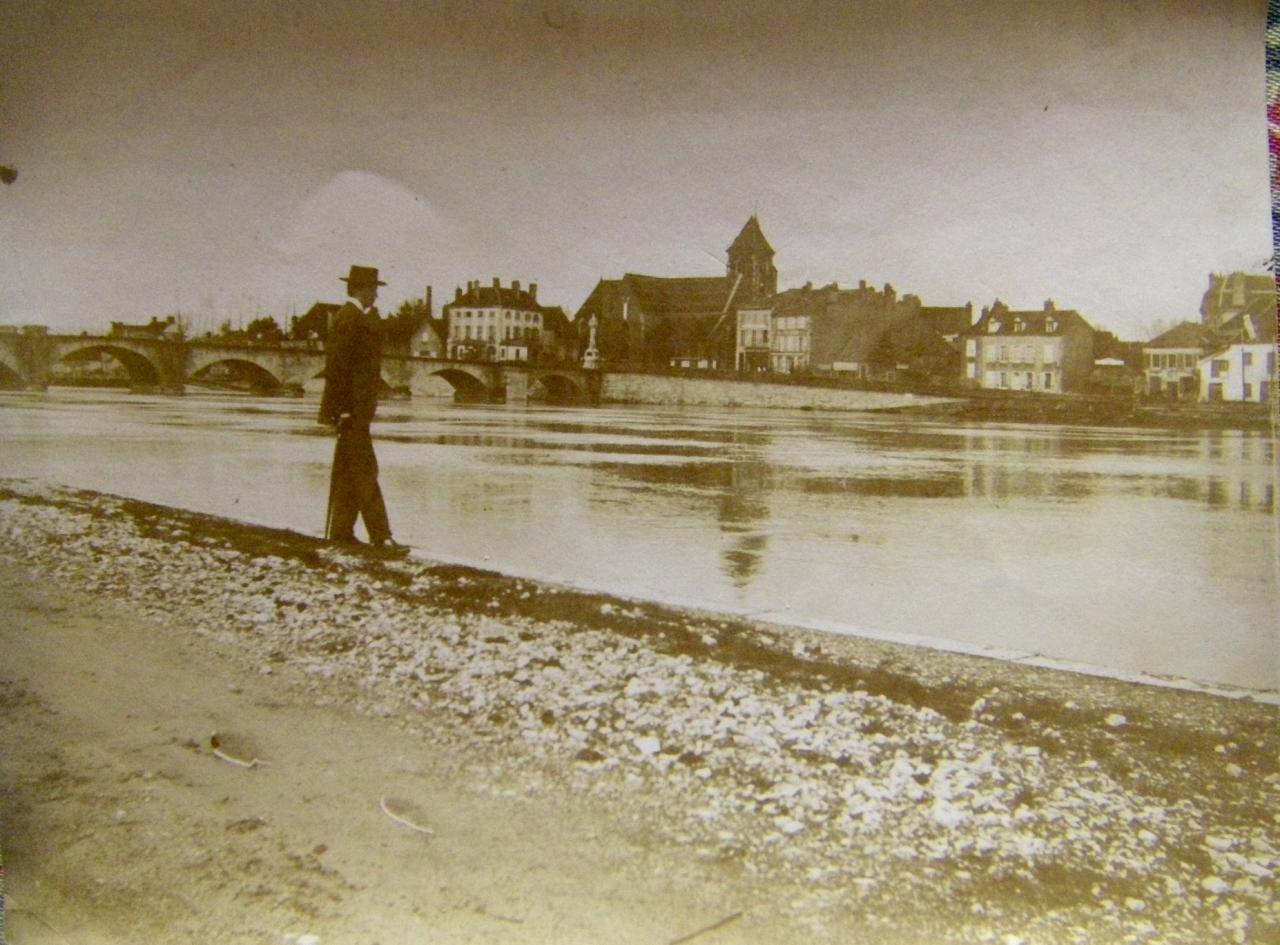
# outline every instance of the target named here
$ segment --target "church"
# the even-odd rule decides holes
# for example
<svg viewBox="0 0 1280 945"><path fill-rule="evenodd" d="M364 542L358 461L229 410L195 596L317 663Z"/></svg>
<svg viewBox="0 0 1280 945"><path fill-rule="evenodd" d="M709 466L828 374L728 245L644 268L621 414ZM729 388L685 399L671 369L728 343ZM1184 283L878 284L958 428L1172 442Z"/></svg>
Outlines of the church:
<svg viewBox="0 0 1280 945"><path fill-rule="evenodd" d="M753 213L728 249L725 275L701 277L665 277L628 273L617 279L601 279L575 315L581 349L586 348L588 327L593 315L597 321L597 346L604 363L627 363L656 367L691 367L713 370L734 370L738 308L761 303L777 293L777 270L773 262L774 252Z"/></svg>

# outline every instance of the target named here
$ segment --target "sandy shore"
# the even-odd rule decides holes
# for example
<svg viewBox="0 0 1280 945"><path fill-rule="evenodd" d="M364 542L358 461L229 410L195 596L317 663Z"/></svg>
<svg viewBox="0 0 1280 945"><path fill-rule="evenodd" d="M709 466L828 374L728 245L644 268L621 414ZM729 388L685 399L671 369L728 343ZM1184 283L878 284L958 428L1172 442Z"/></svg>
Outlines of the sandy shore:
<svg viewBox="0 0 1280 945"><path fill-rule="evenodd" d="M3 583L0 835L8 881L8 934L19 942L499 943L694 942L1280 942L1280 709L1257 702L1113 681L901 646L778 629L411 559L399 562L336 552L309 538L104 496L10 481L0 484L0 579Z"/></svg>

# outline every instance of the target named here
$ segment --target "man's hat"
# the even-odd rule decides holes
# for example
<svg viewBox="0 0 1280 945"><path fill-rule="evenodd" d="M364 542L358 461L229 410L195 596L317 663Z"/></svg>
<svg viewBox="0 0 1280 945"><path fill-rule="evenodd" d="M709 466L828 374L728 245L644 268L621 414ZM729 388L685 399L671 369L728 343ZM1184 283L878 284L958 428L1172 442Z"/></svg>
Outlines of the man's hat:
<svg viewBox="0 0 1280 945"><path fill-rule="evenodd" d="M386 283L378 280L378 268L355 265L352 265L348 276L340 280L348 283L348 289L372 285L385 287Z"/></svg>

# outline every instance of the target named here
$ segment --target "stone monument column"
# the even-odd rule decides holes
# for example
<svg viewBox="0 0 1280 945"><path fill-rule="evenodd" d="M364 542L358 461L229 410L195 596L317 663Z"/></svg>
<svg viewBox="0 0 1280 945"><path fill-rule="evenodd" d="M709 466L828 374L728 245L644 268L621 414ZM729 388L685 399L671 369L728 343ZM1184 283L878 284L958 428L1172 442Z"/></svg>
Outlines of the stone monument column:
<svg viewBox="0 0 1280 945"><path fill-rule="evenodd" d="M593 314L589 322L589 337L588 344L582 359L582 367L587 370L598 370L600 366L600 354L597 344L597 331L598 321L597 316Z"/></svg>

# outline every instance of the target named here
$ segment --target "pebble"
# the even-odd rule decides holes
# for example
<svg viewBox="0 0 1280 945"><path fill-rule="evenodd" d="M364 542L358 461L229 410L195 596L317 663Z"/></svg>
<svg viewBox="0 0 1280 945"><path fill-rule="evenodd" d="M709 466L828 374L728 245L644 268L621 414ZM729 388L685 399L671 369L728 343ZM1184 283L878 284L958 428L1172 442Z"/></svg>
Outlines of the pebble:
<svg viewBox="0 0 1280 945"><path fill-rule="evenodd" d="M321 705L347 685L359 686L364 710L411 721L429 704L436 718L457 720L459 748L476 738L503 749L519 782L542 761L557 762L571 782L662 814L652 824L701 846L728 844L748 876L807 876L812 893L845 889L909 896L912 882L943 896L960 875L955 862L976 863L964 895L985 887L989 879L1060 864L1103 862L1134 892L1110 897L1114 922L1139 912L1163 929L1211 924L1222 933L1249 910L1276 910L1270 879L1280 867L1272 825L1263 821L1260 843L1212 820L1198 799L1156 808L1136 788L1146 773L1118 782L1110 765L1021 743L969 716L955 723L932 708L871 693L852 684L817 692L732 663L662 652L658 643L601 630L488 613L484 616L436 614L379 591L357 563L328 556L323 568L223 549L207 553L184 542L137 535L127 517L67 510L33 515L38 506L0 500L0 520L19 529L35 560L64 582L110 581L100 593L163 605L170 620L243 651L262 675L303 673ZM1151 852L1162 840L1174 848L1203 836L1214 867L1178 867L1186 886L1217 898L1192 897ZM980 929L1009 945L1036 941L997 909L974 903L983 912ZM994 687L972 703L972 715L995 723L1007 704ZM94 547L61 541L60 533L92 528ZM720 637L695 620L687 629L710 648ZM1046 733L1042 723L1014 712L1020 731ZM1104 921L1100 907L1085 902L1080 921ZM1112 730L1128 725L1126 716L1113 710L1103 721ZM406 573L415 585L434 586L410 564ZM1221 768L1239 780L1244 769L1225 763ZM616 615L614 604L601 603L600 616ZM805 646L782 649L809 655Z"/></svg>

